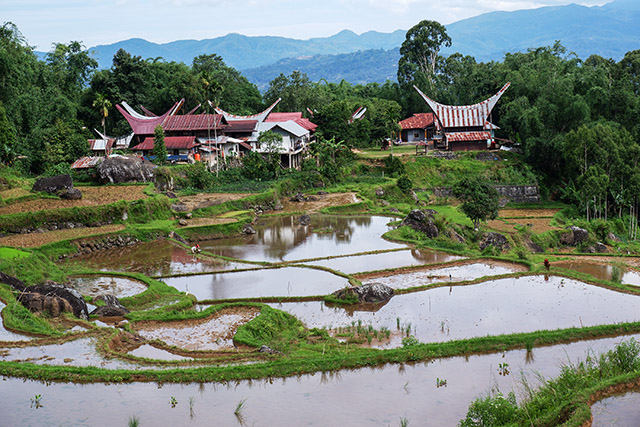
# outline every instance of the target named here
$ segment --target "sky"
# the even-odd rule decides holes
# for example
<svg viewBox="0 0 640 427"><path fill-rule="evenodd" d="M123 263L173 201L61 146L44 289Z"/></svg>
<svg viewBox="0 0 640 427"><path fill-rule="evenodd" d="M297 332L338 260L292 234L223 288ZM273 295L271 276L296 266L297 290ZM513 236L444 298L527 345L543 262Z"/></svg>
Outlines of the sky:
<svg viewBox="0 0 640 427"><path fill-rule="evenodd" d="M371 30L388 33L398 29L406 30L425 18L447 24L492 11L508 11L574 3L586 6L599 6L612 0L337 0L0 0L0 21L15 23L28 43L41 51L48 51L54 43L82 42L87 47L111 43L132 38L141 38L158 43L189 39L201 40L236 33L252 36L280 36L301 39L330 36L346 28L359 34Z"/></svg>

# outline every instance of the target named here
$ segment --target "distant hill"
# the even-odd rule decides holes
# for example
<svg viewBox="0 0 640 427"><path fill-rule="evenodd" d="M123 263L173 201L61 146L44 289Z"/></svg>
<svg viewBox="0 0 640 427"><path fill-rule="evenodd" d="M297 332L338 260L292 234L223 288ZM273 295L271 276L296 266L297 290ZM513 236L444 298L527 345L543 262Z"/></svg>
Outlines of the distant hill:
<svg viewBox="0 0 640 427"><path fill-rule="evenodd" d="M343 79L353 84L364 84L372 82L383 83L387 80L396 80L398 60L400 56L399 48L387 50L380 49L360 51L353 53L334 55L320 55L309 57L304 57L281 59L276 63L242 71L242 73L262 91L266 90L270 81L281 73L288 75L296 69L306 73L311 81L317 81L324 79L330 82L339 82Z"/></svg>
<svg viewBox="0 0 640 427"><path fill-rule="evenodd" d="M131 39L108 45L101 45L90 48L98 60L100 68L109 68L114 54L121 48L133 54L146 58L161 57L168 61L175 61L190 64L197 55L214 53L221 56L227 65L242 70L273 64L281 59L307 56L349 53L372 49L390 49L400 46L405 37L405 30L398 30L392 33L383 33L371 31L358 35L347 29L330 37L302 40L273 36L252 37L236 34L231 34L213 39L199 40L184 40L161 44L152 43L142 39Z"/></svg>
<svg viewBox="0 0 640 427"><path fill-rule="evenodd" d="M304 72L314 81L323 78L333 83L344 79L352 83L383 82L388 78L395 80L399 46L404 41L406 30L398 30L392 33L368 32L358 35L347 29L330 37L302 40L280 37L252 37L236 34L205 40L184 40L163 44L157 44L141 39L131 39L108 45L101 45L90 48L99 62L100 68L108 68L116 51L121 48L144 58L161 57L168 61L179 61L190 64L195 56L205 53L215 53L221 56L229 66L239 69L253 82L264 89L269 81L281 73L288 74L295 69ZM593 53L619 61L627 51L640 49L640 0L616 0L603 6L586 7L573 4L564 6L547 7L509 12L493 12L456 22L446 26L453 43L450 49L443 50L442 55L458 52L475 57L479 61L502 60L506 52L525 51L529 48L553 45L557 39L569 50L584 59ZM416 16L416 22L423 18Z"/></svg>

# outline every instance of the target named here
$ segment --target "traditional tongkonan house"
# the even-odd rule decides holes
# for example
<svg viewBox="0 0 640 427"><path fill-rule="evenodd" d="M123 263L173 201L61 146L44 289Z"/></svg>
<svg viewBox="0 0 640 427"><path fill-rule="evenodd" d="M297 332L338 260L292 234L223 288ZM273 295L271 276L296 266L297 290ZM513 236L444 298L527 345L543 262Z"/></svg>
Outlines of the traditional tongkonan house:
<svg viewBox="0 0 640 427"><path fill-rule="evenodd" d="M498 93L484 101L473 105L459 106L452 106L441 104L429 98L415 86L414 87L430 107L436 119L436 130L433 138L435 147L453 151L482 150L495 147L494 132L497 127L489 121L492 110L502 95L511 84L507 82Z"/></svg>

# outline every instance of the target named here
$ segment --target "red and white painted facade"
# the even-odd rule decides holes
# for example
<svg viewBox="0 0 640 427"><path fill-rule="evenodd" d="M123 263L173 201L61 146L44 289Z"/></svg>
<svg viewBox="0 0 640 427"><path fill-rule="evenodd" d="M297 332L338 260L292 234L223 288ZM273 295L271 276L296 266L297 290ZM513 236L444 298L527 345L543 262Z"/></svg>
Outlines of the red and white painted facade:
<svg viewBox="0 0 640 427"><path fill-rule="evenodd" d="M437 132L441 137L434 136L434 140L443 140L440 144L444 148L455 151L460 150L473 150L490 148L495 145L493 131L498 127L488 121L491 112L500 98L511 84L507 82L494 96L477 104L461 106L452 106L439 103L429 98L415 86L413 86L429 106L435 116Z"/></svg>

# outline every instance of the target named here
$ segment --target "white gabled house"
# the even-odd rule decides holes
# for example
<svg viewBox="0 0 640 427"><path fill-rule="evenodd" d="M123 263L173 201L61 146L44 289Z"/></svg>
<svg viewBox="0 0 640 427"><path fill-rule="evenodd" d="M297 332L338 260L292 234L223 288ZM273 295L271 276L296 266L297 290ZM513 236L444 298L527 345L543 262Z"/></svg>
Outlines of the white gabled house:
<svg viewBox="0 0 640 427"><path fill-rule="evenodd" d="M255 151L262 153L266 153L268 149L267 145L258 143L258 137L263 133L269 131L279 134L282 138L282 142L280 145L279 150L282 166L290 168L300 168L302 160L302 154L308 147L311 142L311 135L310 131L292 120L281 122L262 122L258 124L255 139L252 138L251 144Z"/></svg>

